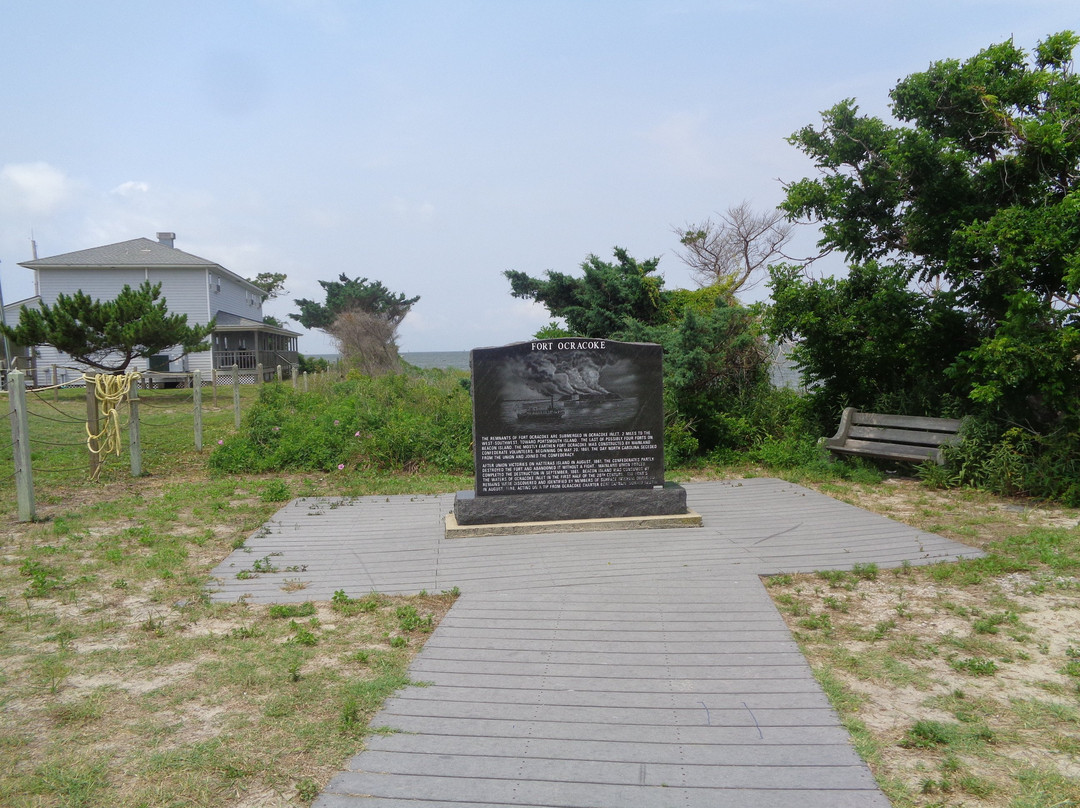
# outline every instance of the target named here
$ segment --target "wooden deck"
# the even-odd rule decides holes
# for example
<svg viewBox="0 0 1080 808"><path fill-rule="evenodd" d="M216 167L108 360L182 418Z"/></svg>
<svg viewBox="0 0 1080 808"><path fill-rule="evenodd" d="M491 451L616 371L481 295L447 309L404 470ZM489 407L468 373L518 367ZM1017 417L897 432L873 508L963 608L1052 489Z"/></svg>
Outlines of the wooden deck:
<svg viewBox="0 0 1080 808"><path fill-rule="evenodd" d="M329 598L339 588L355 596L369 592L410 593L461 588L462 595L412 664L411 677L429 685L406 688L390 700L372 722L401 732L369 738L366 748L314 803L321 808L412 806L707 806L711 808L793 805L829 808L887 806L758 579L758 574L838 568L873 562L885 567L977 556L979 551L777 480L757 479L687 485L689 505L704 516L704 527L446 540L441 530L453 496L369 497L352 501L296 500L214 570L221 585L212 598L267 603ZM237 581L235 574L271 552L278 568L306 566L306 570ZM285 577L309 582L300 593L281 590Z"/></svg>

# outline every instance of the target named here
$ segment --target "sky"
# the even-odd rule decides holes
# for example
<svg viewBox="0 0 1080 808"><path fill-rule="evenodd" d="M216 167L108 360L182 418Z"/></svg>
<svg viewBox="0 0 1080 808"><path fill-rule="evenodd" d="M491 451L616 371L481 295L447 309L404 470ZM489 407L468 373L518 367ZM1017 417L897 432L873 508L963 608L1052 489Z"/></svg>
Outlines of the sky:
<svg viewBox="0 0 1080 808"><path fill-rule="evenodd" d="M590 253L610 261L617 245L639 259L658 257L668 287L693 287L673 231L747 201L760 210L780 203L784 184L814 174L813 165L785 139L844 98L855 98L864 112L888 117L888 91L902 78L942 59L963 59L1010 37L1029 52L1047 34L1080 27L1076 0L820 0L476 0L94 0L5 0L0 6L0 285L6 303L32 296L31 235L41 258L169 231L177 234L176 247L250 278L261 272L285 272L287 293L263 308L299 331L302 354L331 353L331 340L288 319L295 298L325 299L318 281L345 275L381 281L392 291L421 297L398 331L402 351L458 351L525 340L551 319L541 305L511 297L504 270L577 272ZM811 253L816 235L803 227L791 249ZM761 284L743 299L768 298Z"/></svg>

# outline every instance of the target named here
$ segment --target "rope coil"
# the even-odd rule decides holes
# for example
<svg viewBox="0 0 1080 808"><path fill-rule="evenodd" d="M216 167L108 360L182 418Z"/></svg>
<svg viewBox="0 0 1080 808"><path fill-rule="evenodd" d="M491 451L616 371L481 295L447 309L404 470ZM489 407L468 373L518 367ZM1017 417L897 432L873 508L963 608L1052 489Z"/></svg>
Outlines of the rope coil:
<svg viewBox="0 0 1080 808"><path fill-rule="evenodd" d="M120 455L122 446L119 406L130 394L131 386L142 377L137 371L122 375L111 375L99 374L94 376L82 375L87 385L93 384L99 410L99 425L102 421L104 425L98 434L93 433L89 423L86 424L88 450L100 458L91 478L97 480L105 456L111 454Z"/></svg>

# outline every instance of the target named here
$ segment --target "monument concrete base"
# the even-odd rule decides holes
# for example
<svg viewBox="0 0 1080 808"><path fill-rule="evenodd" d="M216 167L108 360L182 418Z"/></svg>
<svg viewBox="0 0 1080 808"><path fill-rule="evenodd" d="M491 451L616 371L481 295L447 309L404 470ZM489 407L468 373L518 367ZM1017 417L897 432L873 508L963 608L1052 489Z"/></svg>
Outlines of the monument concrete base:
<svg viewBox="0 0 1080 808"><path fill-rule="evenodd" d="M663 521L668 518L675 527L695 526L693 518L688 521L682 517L696 517L696 526L701 525L701 517L687 510L685 488L669 481L661 487L651 488L477 496L473 491L457 492L452 518L454 531L479 526L498 526L498 533L476 533L468 535L485 535L572 530L607 530L640 527L664 527ZM536 526L561 525L550 530L539 530ZM527 529L509 529L509 527L528 525ZM583 527L565 526L581 522ZM448 521L448 535L452 524ZM647 519L648 524L637 524Z"/></svg>
<svg viewBox="0 0 1080 808"><path fill-rule="evenodd" d="M462 525L458 523L454 513L447 514L445 522L445 538L459 538L493 536L640 529L702 527L702 518L700 514L689 510L682 514L627 517L595 518L566 520Z"/></svg>
<svg viewBox="0 0 1080 808"><path fill-rule="evenodd" d="M455 496L454 515L460 525L528 522L559 521L579 519L629 517L684 514L687 510L685 488L675 483L669 482L658 488L575 491L547 493L476 495L474 491L460 491Z"/></svg>

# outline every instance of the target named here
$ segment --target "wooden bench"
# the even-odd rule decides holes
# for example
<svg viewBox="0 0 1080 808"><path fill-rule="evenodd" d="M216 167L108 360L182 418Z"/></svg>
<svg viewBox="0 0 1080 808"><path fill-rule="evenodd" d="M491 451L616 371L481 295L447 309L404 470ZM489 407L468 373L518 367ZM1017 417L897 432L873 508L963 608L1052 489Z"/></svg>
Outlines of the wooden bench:
<svg viewBox="0 0 1080 808"><path fill-rule="evenodd" d="M959 443L962 420L956 419L861 412L850 406L843 411L839 428L835 436L826 440L826 447L833 453L904 461L917 464L930 460L943 466L942 447Z"/></svg>

